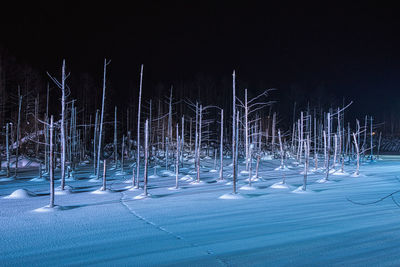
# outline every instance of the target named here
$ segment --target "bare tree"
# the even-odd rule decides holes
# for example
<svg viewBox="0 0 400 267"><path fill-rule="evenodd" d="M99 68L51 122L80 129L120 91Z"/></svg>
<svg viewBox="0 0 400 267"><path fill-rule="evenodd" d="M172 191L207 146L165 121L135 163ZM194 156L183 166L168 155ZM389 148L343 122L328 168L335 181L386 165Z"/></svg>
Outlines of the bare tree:
<svg viewBox="0 0 400 267"><path fill-rule="evenodd" d="M65 170L66 152L66 148L65 125L65 114L66 98L68 97L69 93L69 89L66 84L66 81L70 74L70 73L66 74L65 71L65 59L63 59L62 68L62 75L61 82L60 82L54 77L47 73L48 75L61 91L62 95L61 100L61 123L60 127L61 149L61 190L64 190L65 184Z"/></svg>
<svg viewBox="0 0 400 267"><path fill-rule="evenodd" d="M54 150L53 143L54 129L53 116L52 114L50 120L50 124L49 149L50 156L49 163L49 170L50 190L50 202L49 207L52 208L54 207L54 165Z"/></svg>
<svg viewBox="0 0 400 267"><path fill-rule="evenodd" d="M97 157L97 179L99 179L100 171L100 159L102 146L103 130L104 113L105 103L106 83L106 75L107 65L111 64L109 60L108 62L105 58L104 60L103 80L103 88L102 105L100 121L99 137Z"/></svg>
<svg viewBox="0 0 400 267"><path fill-rule="evenodd" d="M139 188L139 182L140 162L140 126L141 106L142 94L143 74L143 63L141 66L140 78L139 91L138 109L137 120L137 139L136 141L137 145L137 149L136 168L136 177L137 179L136 188Z"/></svg>

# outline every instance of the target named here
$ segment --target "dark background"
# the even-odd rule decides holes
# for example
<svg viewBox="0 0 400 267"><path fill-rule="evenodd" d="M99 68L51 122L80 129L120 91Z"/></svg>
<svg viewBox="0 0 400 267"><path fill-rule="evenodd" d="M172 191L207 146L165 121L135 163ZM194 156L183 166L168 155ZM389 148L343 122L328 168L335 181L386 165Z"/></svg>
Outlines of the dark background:
<svg viewBox="0 0 400 267"><path fill-rule="evenodd" d="M282 121L291 122L294 100L299 108L314 107L327 109L351 100L355 102L350 110L348 118L352 119L369 114L388 124L398 120L400 95L399 90L399 10L392 6L379 6L379 2L353 1L344 5L323 1L319 3L281 2L274 4L241 1L242 5L223 1L208 2L204 1L131 1L127 5L115 0L105 3L86 1L31 1L1 4L1 22L0 45L6 58L11 58L7 66L15 65L28 66L36 71L38 76L47 83L46 70L59 77L62 58L66 59L68 69L71 73L70 84L72 96L78 98L84 95L90 100L81 100L93 111L100 106L101 83L104 56L112 60L109 70L109 89L107 96L109 106L117 105L123 107L134 106L136 102L140 64L144 63L144 98L149 99L168 95L169 87L174 84L174 95L176 99L182 97L199 98L203 103L225 105L230 102L232 69L237 71L239 97L247 86L251 96L266 88L277 88L270 97L278 102L273 108L279 112ZM18 75L8 75L7 91L15 91L16 85L21 83ZM57 103L52 108L56 113Z"/></svg>

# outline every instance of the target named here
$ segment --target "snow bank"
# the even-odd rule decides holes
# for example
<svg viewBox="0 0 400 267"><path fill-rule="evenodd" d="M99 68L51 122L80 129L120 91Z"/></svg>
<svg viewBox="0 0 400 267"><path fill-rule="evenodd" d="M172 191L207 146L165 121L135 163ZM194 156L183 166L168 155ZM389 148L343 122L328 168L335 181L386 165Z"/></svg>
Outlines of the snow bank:
<svg viewBox="0 0 400 267"><path fill-rule="evenodd" d="M4 199L25 199L33 197L37 196L36 195L36 194L26 189L18 189L9 195L4 197Z"/></svg>

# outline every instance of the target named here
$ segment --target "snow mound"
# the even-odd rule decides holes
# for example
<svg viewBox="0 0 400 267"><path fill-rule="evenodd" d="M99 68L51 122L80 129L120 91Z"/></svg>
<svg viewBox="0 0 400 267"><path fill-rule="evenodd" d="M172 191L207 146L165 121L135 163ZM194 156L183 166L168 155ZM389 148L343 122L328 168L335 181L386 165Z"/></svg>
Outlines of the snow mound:
<svg viewBox="0 0 400 267"><path fill-rule="evenodd" d="M339 171L336 172L331 175L344 176L346 176L350 174L344 171L343 172L339 170Z"/></svg>
<svg viewBox="0 0 400 267"><path fill-rule="evenodd" d="M322 178L318 180L315 182L320 183L331 183L331 181L329 180L324 179L326 178Z"/></svg>
<svg viewBox="0 0 400 267"><path fill-rule="evenodd" d="M55 189L55 195L68 195L72 193L72 188L70 186L66 185L65 187L64 185L64 191L63 189L62 191L60 186L56 188Z"/></svg>
<svg viewBox="0 0 400 267"><path fill-rule="evenodd" d="M248 185L245 185L239 188L239 189L248 191L252 190L256 190L256 188Z"/></svg>
<svg viewBox="0 0 400 267"><path fill-rule="evenodd" d="M41 182L46 181L46 179L42 177L36 177L32 179L29 181L36 182Z"/></svg>
<svg viewBox="0 0 400 267"><path fill-rule="evenodd" d="M152 196L148 193L147 195L143 193L139 195L138 195L132 198L137 199L142 199L149 198Z"/></svg>
<svg viewBox="0 0 400 267"><path fill-rule="evenodd" d="M90 194L102 195L112 193L112 191L108 189L104 190L102 190L103 188L102 186L100 189L90 192Z"/></svg>
<svg viewBox="0 0 400 267"><path fill-rule="evenodd" d="M25 199L33 197L37 196L36 195L36 194L26 189L18 189L9 195L4 197L4 199Z"/></svg>
<svg viewBox="0 0 400 267"><path fill-rule="evenodd" d="M225 200L232 199L241 199L245 198L241 195L237 193L238 194L228 193L226 194L225 194L219 197L219 199L227 199Z"/></svg>
<svg viewBox="0 0 400 267"><path fill-rule="evenodd" d="M364 176L363 175L359 173L360 174L356 174L356 172L351 175L349 176L351 177L355 177L356 178Z"/></svg>
<svg viewBox="0 0 400 267"><path fill-rule="evenodd" d="M118 171L114 173L116 174L115 175L119 176L128 175L128 173L124 171Z"/></svg>
<svg viewBox="0 0 400 267"><path fill-rule="evenodd" d="M287 166L283 165L285 166L280 166L274 169L276 171L286 171L290 170Z"/></svg>
<svg viewBox="0 0 400 267"><path fill-rule="evenodd" d="M250 173L248 172L249 171L244 170L240 171L240 174L243 175L247 175Z"/></svg>
<svg viewBox="0 0 400 267"><path fill-rule="evenodd" d="M160 178L160 176L156 175L152 174L154 175L151 175L147 178Z"/></svg>
<svg viewBox="0 0 400 267"><path fill-rule="evenodd" d="M279 189L289 189L289 186L285 183L281 182L277 182L270 186L270 188Z"/></svg>
<svg viewBox="0 0 400 267"><path fill-rule="evenodd" d="M201 181L194 180L196 181L194 181L189 184L194 185L199 185L204 184L204 182L200 180Z"/></svg>
<svg viewBox="0 0 400 267"><path fill-rule="evenodd" d="M141 188L134 186L132 187L131 185L130 188L128 191L140 191L141 189Z"/></svg>
<svg viewBox="0 0 400 267"><path fill-rule="evenodd" d="M34 210L32 211L36 212L41 213L53 212L59 210L61 210L61 207L56 205L53 207L52 208L48 205L45 206Z"/></svg>
<svg viewBox="0 0 400 267"><path fill-rule="evenodd" d="M190 176L190 175L186 175L182 177L181 176L180 180L185 181L193 181L193 177Z"/></svg>
<svg viewBox="0 0 400 267"><path fill-rule="evenodd" d="M212 169L208 171L212 173L218 172L217 171L216 169Z"/></svg>
<svg viewBox="0 0 400 267"><path fill-rule="evenodd" d="M302 189L304 188L301 186L296 189L292 191L292 193L305 194L310 193L307 191Z"/></svg>
<svg viewBox="0 0 400 267"><path fill-rule="evenodd" d="M94 178L91 179L87 182L94 182L92 183L98 182L102 182L102 179L97 179L97 178L95 175Z"/></svg>
<svg viewBox="0 0 400 267"><path fill-rule="evenodd" d="M173 190L178 190L182 189L178 187L177 189L174 185L174 187L169 187L168 190L175 191Z"/></svg>

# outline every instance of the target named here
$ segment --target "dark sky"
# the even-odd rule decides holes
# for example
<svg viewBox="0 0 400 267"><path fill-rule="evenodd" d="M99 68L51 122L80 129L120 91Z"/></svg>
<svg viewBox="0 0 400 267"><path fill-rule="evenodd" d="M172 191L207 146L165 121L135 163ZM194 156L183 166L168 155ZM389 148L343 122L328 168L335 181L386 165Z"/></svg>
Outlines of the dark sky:
<svg viewBox="0 0 400 267"><path fill-rule="evenodd" d="M332 94L356 100L359 106L380 110L394 106L394 102L400 102L399 50L400 46L399 28L400 24L399 10L390 6L382 7L376 2L356 1L340 6L324 0L321 4L306 4L299 0L296 4L279 0L280 4L258 4L243 0L241 5L223 1L165 1L155 2L143 0L124 5L117 1L108 1L104 3L84 1L33 1L2 5L0 42L16 56L43 70L57 71L62 58L66 58L70 70L74 72L86 71L101 76L103 57L112 58L112 81L118 90L122 90L132 77L137 77L140 63L144 63L148 80L169 82L181 79L190 79L200 72L217 76L229 75L235 68L242 79L253 85L262 80L268 84L280 86L283 93L291 83L301 83L308 87L318 82L328 84Z"/></svg>

